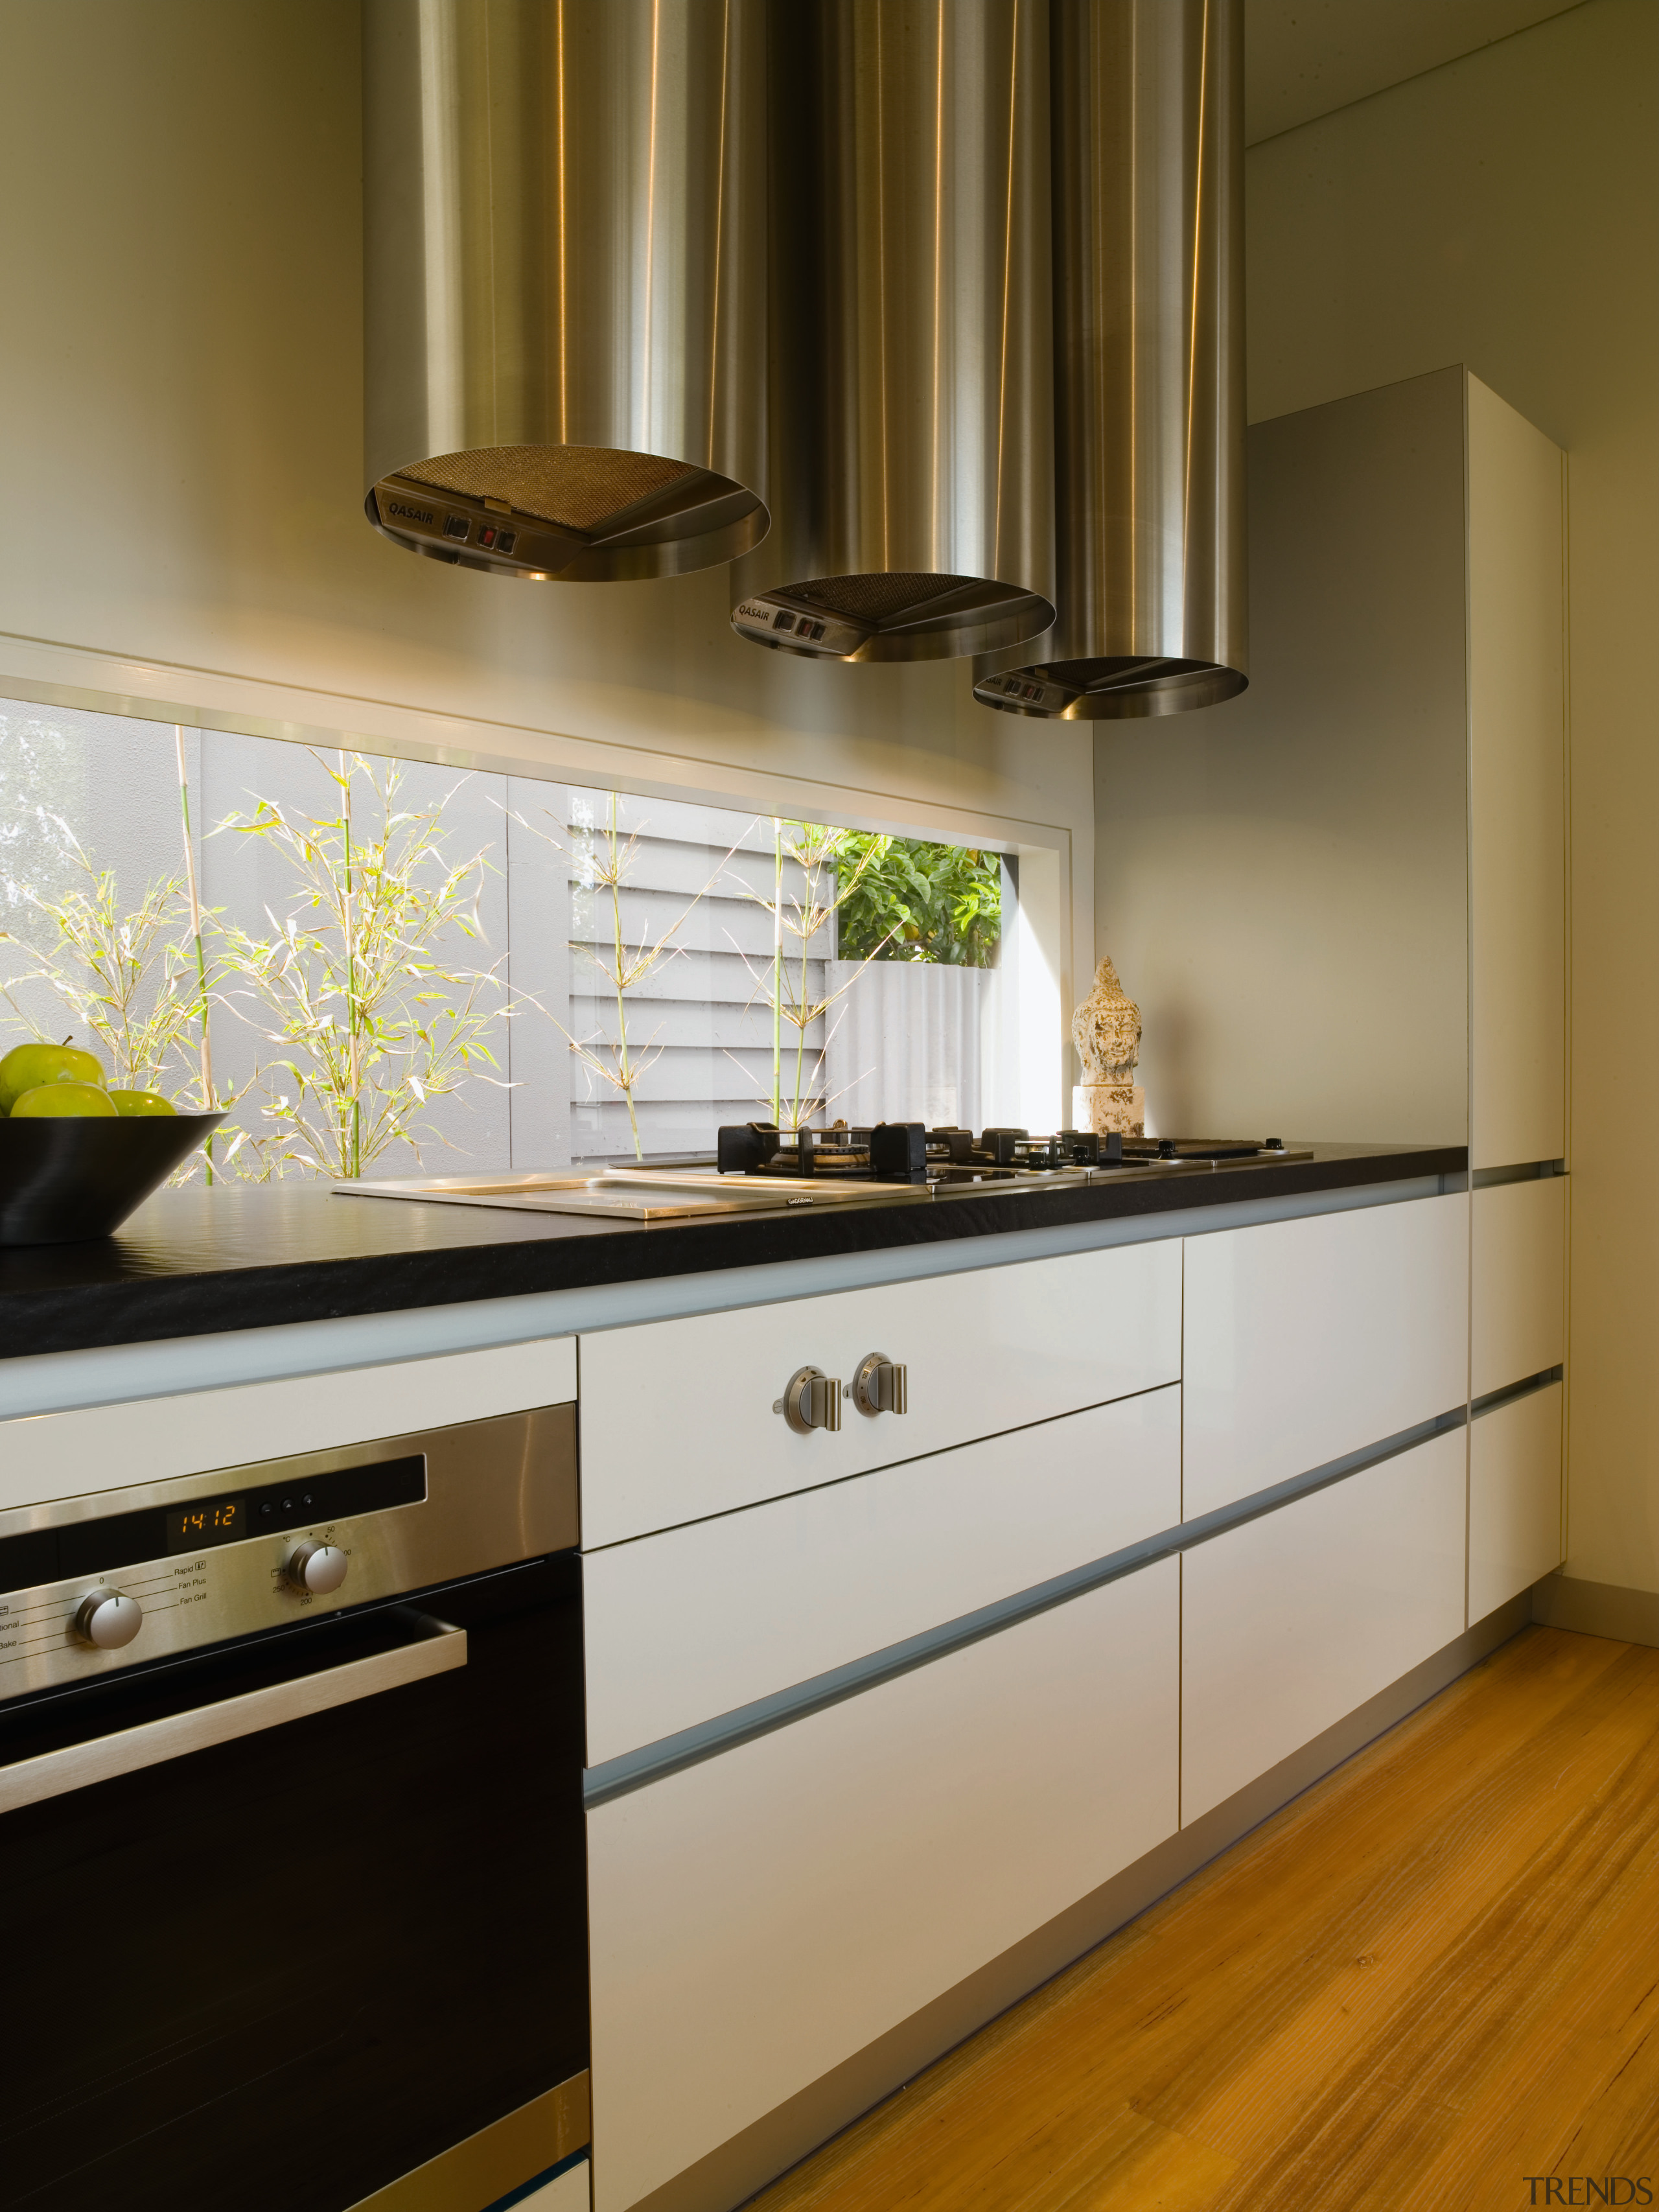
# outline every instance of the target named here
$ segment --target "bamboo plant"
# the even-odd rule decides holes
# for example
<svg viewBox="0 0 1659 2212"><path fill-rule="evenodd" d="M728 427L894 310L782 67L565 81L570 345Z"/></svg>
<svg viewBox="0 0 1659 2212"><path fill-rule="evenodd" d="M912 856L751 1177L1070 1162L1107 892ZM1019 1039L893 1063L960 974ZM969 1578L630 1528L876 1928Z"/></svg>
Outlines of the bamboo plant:
<svg viewBox="0 0 1659 2212"><path fill-rule="evenodd" d="M278 1169L291 1165L338 1179L356 1179L393 1146L406 1146L419 1163L424 1141L444 1141L426 1118L434 1103L497 1066L487 1034L503 1010L503 990L494 968L453 969L443 957L441 940L451 933L483 941L477 904L486 862L483 851L454 860L445 853L441 822L446 799L424 809L399 805L404 771L340 751L332 761L313 754L336 788L336 811L307 816L262 798L251 816L229 816L218 830L258 841L286 859L293 873L292 904L281 918L268 909L269 938L233 927L223 931L225 965L235 985L226 995L276 1053L269 1064L292 1081L263 1106Z"/></svg>
<svg viewBox="0 0 1659 2212"><path fill-rule="evenodd" d="M840 908L856 896L866 876L884 857L892 839L823 824L774 817L774 886L770 898L752 890L747 895L771 917L773 945L770 959L761 969L742 953L755 993L770 1010L772 1030L771 1119L779 1128L799 1129L832 1103L822 1086L833 1023L816 1047L807 1045L808 1030L839 1005L888 940L884 933L865 950L856 971L834 988L816 993L811 987L812 947L832 928ZM799 893L785 895L786 862L799 871Z"/></svg>
<svg viewBox="0 0 1659 2212"><path fill-rule="evenodd" d="M216 1110L221 1103L214 1081L211 1054L209 963L204 940L204 918L200 899L190 812L188 776L184 725L174 724L183 849L185 870L185 889L188 902L191 946L194 957L196 1018L199 1027L198 1054L200 1109L205 1113ZM215 1180L215 1139L210 1133L203 1148L205 1181L210 1185ZM246 1133L234 1132L230 1139L233 1148L240 1147Z"/></svg>
<svg viewBox="0 0 1659 2212"><path fill-rule="evenodd" d="M53 817L81 882L55 901L24 886L21 898L50 926L51 941L44 949L6 931L0 935L21 954L22 970L5 988L9 1003L37 1036L45 1032L12 995L12 985L27 980L45 984L105 1064L112 1088L166 1090L174 1059L186 1060L197 1006L181 938L185 887L177 878L152 881L132 912L121 912L113 872L98 870L64 821Z"/></svg>
<svg viewBox="0 0 1659 2212"><path fill-rule="evenodd" d="M24 964L3 990L13 1010L38 1036L46 1030L14 997L12 985L26 981L44 985L106 1065L111 1088L179 1092L197 1076L203 1081L204 1111L234 1107L237 1097L214 1090L205 1042L209 1007L217 995L219 963L208 946L217 916L199 906L192 876L152 881L135 909L121 911L113 872L97 870L62 817L52 817L69 859L84 881L54 900L27 886L14 886L19 896L51 927L51 942L43 947L0 930L0 939L17 947ZM246 1130L230 1126L217 1132L216 1171L257 1176L265 1172ZM191 1181L199 1170L212 1182L216 1161L204 1152L192 1152L169 1179L174 1185Z"/></svg>

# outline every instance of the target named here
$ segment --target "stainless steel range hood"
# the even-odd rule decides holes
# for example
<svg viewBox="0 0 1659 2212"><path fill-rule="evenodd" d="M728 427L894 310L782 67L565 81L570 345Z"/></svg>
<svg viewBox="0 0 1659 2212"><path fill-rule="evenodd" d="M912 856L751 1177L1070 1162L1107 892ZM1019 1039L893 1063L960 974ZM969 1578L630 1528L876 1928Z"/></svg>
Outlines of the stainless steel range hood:
<svg viewBox="0 0 1659 2212"><path fill-rule="evenodd" d="M595 580L663 575L729 561L766 533L765 0L364 0L367 515L383 533L416 553L502 574Z"/></svg>
<svg viewBox="0 0 1659 2212"><path fill-rule="evenodd" d="M775 17L773 66L775 313L774 538L740 576L732 626L746 639L794 653L860 660L944 658L1036 637L1053 622L1053 495L1047 0L793 0Z"/></svg>
<svg viewBox="0 0 1659 2212"><path fill-rule="evenodd" d="M1024 715L1114 720L1167 714L1230 699L1248 683L1244 475L1243 0L1053 0L1054 279L1059 621L1036 653L1001 653L978 664L974 696L984 704Z"/></svg>

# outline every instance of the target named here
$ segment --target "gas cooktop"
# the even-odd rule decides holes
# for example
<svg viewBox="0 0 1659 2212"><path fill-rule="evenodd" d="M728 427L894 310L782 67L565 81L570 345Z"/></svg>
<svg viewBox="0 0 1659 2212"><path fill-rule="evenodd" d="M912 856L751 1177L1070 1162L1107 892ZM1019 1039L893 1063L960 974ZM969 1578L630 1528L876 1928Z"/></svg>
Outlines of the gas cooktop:
<svg viewBox="0 0 1659 2212"><path fill-rule="evenodd" d="M719 1175L752 1177L865 1179L915 1184L925 1182L942 1190L965 1184L1048 1179L1054 1176L1206 1167L1245 1161L1279 1162L1312 1157L1310 1151L1291 1152L1281 1139L1153 1139L1071 1131L1034 1136L1022 1127L992 1127L976 1134L959 1127L927 1127L921 1122L884 1123L863 1129L838 1123L828 1130L781 1131L771 1124L756 1122L720 1129L715 1164Z"/></svg>
<svg viewBox="0 0 1659 2212"><path fill-rule="evenodd" d="M1310 1149L1291 1149L1280 1139L1140 1139L1073 1132L1035 1136L1021 1128L931 1128L918 1121L787 1132L762 1121L722 1127L715 1154L647 1164L613 1164L545 1173L500 1174L336 1184L338 1195L601 1216L647 1224L667 1225L715 1216L819 1206L907 1203L1127 1176L1204 1174L1224 1167L1267 1165L1312 1158Z"/></svg>

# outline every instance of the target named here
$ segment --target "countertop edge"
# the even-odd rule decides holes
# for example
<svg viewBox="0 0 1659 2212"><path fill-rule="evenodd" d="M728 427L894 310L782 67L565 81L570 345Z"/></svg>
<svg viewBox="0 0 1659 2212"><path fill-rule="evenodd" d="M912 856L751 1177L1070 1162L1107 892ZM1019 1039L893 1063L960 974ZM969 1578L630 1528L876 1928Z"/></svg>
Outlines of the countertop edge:
<svg viewBox="0 0 1659 2212"><path fill-rule="evenodd" d="M868 1207L559 1237L471 1242L416 1251L357 1254L265 1264L184 1267L109 1281L0 1289L0 1372L14 1359L494 1301L881 1252L917 1251L1006 1238L1013 1233L1152 1221L1164 1215L1257 1205L1271 1214L1275 1202L1420 1178L1464 1177L1468 1167L1465 1146L1357 1150L1337 1158L1106 1186L1072 1186L888 1207Z"/></svg>

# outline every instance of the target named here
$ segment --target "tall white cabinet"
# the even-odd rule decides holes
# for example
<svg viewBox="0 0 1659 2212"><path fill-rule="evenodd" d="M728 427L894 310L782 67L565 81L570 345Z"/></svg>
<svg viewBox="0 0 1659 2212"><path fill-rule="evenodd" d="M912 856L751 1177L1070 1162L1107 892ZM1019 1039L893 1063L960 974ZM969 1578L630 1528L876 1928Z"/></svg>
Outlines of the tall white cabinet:
<svg viewBox="0 0 1659 2212"><path fill-rule="evenodd" d="M1097 908L1100 939L1143 1009L1142 1078L1154 1127L1369 1141L1468 1142L1468 1613L1475 1620L1557 1566L1565 1553L1560 1368L1565 1361L1569 1139L1566 1074L1565 457L1545 434L1461 366L1255 425L1249 433L1251 685L1238 701L1145 732L1103 729L1097 744ZM1249 1405L1206 1398L1189 1369L1188 1492L1211 1480L1212 1459L1249 1457ZM1326 1382L1315 1378L1288 1419L1314 1432ZM1242 1318L1235 1352L1268 1323ZM1522 1414L1509 1395L1528 1387L1539 1401Z"/></svg>

